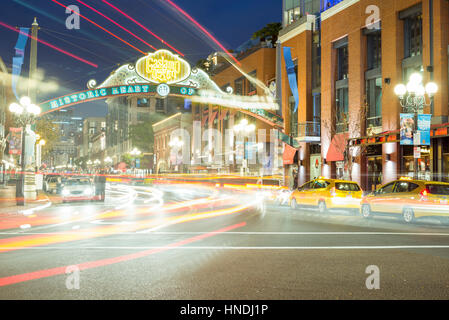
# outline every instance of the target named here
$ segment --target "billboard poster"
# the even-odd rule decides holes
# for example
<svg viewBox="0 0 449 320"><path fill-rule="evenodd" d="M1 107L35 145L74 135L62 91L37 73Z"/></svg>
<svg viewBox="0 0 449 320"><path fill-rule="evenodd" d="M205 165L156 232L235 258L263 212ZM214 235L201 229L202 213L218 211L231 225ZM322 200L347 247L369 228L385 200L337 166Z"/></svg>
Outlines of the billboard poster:
<svg viewBox="0 0 449 320"><path fill-rule="evenodd" d="M415 125L414 120L414 114L407 114L401 113L400 116L400 144L403 145L413 145L413 133Z"/></svg>
<svg viewBox="0 0 449 320"><path fill-rule="evenodd" d="M21 155L22 151L22 128L10 128L9 141L9 154L16 155Z"/></svg>
<svg viewBox="0 0 449 320"><path fill-rule="evenodd" d="M419 133L420 139L419 141L419 145L423 145L430 146L430 137L431 119L432 115L430 114L419 114L418 116L418 120L417 124L418 128L417 129Z"/></svg>

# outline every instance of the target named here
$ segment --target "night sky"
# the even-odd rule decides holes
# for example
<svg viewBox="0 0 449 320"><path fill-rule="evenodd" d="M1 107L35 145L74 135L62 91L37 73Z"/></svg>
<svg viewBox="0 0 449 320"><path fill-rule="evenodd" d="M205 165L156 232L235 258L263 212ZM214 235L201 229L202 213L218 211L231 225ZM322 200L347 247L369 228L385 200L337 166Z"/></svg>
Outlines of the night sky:
<svg viewBox="0 0 449 320"><path fill-rule="evenodd" d="M137 60L142 54L128 46L82 18L80 30L68 30L65 25L68 16L64 8L50 0L1 0L0 21L12 26L28 27L36 16L40 25L39 38L98 65L98 69L40 44L38 46L38 68L44 70L44 83L59 83L59 88L43 85L42 90L39 94L39 102L45 101L56 96L86 89L87 80L96 79L99 84L120 64ZM234 49L249 39L253 33L268 23L281 21L282 4L280 0L172 0L194 18L210 32L228 49ZM212 52L220 50L203 33L187 21L164 0L107 0L112 4L125 12L180 51L191 64L195 64L200 58L204 58ZM100 0L82 0L87 4L116 21L158 49L163 48L169 49L157 39ZM80 13L145 52L154 50L76 0L57 0L64 5L77 5L80 9ZM0 26L0 55L7 66L11 67L18 33ZM79 105L74 108L76 116L104 116L106 112L106 105L103 100L95 103ZM27 43L25 62L22 71L22 76L28 76L30 42Z"/></svg>

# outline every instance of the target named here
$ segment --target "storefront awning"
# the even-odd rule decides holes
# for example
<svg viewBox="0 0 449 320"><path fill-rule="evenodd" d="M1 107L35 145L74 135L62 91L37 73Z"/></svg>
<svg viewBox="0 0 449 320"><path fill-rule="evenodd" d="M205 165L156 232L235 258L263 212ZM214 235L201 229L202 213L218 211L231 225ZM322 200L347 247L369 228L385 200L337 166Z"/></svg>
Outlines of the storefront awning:
<svg viewBox="0 0 449 320"><path fill-rule="evenodd" d="M326 161L330 162L335 161L343 161L344 159L344 150L345 152L348 137L348 133L344 133L342 134L338 134L333 137L329 148L326 157Z"/></svg>
<svg viewBox="0 0 449 320"><path fill-rule="evenodd" d="M285 144L285 146L283 156L283 164L286 165L290 165L294 163L294 158L298 149L294 148L287 144Z"/></svg>

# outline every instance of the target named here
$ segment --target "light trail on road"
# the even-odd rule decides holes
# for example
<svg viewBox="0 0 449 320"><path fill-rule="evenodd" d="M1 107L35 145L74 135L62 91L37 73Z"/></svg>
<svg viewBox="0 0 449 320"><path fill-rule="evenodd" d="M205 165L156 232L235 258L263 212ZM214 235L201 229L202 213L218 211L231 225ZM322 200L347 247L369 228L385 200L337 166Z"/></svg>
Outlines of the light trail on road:
<svg viewBox="0 0 449 320"><path fill-rule="evenodd" d="M197 236L173 243L157 249L153 249L117 257L94 261L87 262L76 265L80 271L109 265L132 260L173 249L214 236L215 235L239 228L244 227L247 222L242 222L230 226L213 231L213 232ZM0 287L26 281L34 280L47 277L63 274L65 274L69 266L65 266L44 270L0 278Z"/></svg>

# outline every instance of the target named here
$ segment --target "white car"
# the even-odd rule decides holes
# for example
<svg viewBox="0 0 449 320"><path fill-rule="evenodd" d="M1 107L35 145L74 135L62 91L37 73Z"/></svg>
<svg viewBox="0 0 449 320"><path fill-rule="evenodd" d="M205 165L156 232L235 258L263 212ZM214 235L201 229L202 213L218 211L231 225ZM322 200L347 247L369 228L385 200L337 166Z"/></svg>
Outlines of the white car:
<svg viewBox="0 0 449 320"><path fill-rule="evenodd" d="M72 201L95 200L95 188L90 178L71 178L65 182L61 192L62 200L64 202Z"/></svg>

